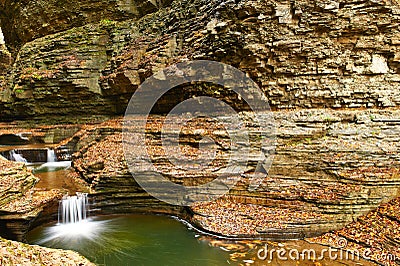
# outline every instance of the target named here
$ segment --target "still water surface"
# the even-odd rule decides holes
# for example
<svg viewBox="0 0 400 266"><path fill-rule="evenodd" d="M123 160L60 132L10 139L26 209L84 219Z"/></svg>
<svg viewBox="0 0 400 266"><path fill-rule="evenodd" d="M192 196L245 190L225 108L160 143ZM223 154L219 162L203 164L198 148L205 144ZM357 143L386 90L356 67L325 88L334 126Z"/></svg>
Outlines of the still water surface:
<svg viewBox="0 0 400 266"><path fill-rule="evenodd" d="M200 240L196 232L192 230L179 221L170 217L150 215L127 215L123 216L104 216L93 218L86 224L79 225L74 228L67 228L63 225L49 224L36 228L27 235L28 242L54 248L70 249L77 251L98 265L172 265L176 266L181 265L224 265L235 264L229 258L229 254L219 248L210 246L208 241ZM85 231L78 235L79 231Z"/></svg>

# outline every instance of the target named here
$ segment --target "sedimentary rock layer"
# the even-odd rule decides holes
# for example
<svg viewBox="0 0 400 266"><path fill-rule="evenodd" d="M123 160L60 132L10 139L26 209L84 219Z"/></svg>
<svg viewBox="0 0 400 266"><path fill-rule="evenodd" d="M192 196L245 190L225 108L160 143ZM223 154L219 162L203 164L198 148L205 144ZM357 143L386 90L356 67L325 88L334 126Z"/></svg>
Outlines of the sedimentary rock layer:
<svg viewBox="0 0 400 266"><path fill-rule="evenodd" d="M34 185L38 182L37 178L33 176L31 172L27 170L25 165L22 163L8 161L1 157L0 160L0 222L2 229L2 236L5 237L18 240L24 240L25 235L30 227L30 223L32 222L45 211L45 209L54 203L57 206L58 199L62 196L59 190L45 191L39 191L34 189Z"/></svg>
<svg viewBox="0 0 400 266"><path fill-rule="evenodd" d="M379 111L343 111L309 110L307 111L274 112L277 131L277 145L275 158L271 167L263 177L263 181L256 191L249 190L249 182L257 164L250 160L245 173L229 193L219 201L211 204L202 203L191 206L194 217L193 221L203 228L225 235L234 235L259 234L271 237L296 238L318 234L342 227L384 202L397 196L400 177L397 169L400 161L398 155L399 112L395 110ZM128 171L122 148L121 126L118 121L90 127L74 137L79 139L74 157L74 167L87 182L91 184L99 208L111 211L146 209L146 204L155 208L154 199L139 186ZM173 164L173 159L164 153L161 141L157 141L156 131L161 129L161 118L157 116L149 119L148 128L150 132L146 143L147 149L157 170L173 182L184 185L199 185L213 180L225 165L224 158L229 152L229 148L224 150L224 135L219 132L216 139L220 144L218 150L222 155L214 160L210 168L216 170L191 172ZM182 149L188 151L190 156L197 153L199 147L195 136L196 128L190 128L180 134ZM136 175L148 174L138 167L132 174ZM229 213L232 217L226 218Z"/></svg>
<svg viewBox="0 0 400 266"><path fill-rule="evenodd" d="M333 242L339 238L346 239L344 249L368 258L371 260L383 265L398 265L400 256L398 247L399 243L399 231L398 229L400 225L399 214L399 206L400 197L393 200L380 206L375 210L360 218L341 229L331 233L324 234L323 236L308 240L314 242L321 243L325 245L332 245Z"/></svg>
<svg viewBox="0 0 400 266"><path fill-rule="evenodd" d="M26 43L19 50L7 81L2 90L2 118L17 115L21 117L50 114L63 115L118 114L123 112L131 95L145 78L168 65L185 60L204 59L219 61L235 66L246 72L257 82L268 97L272 107L276 109L322 107L340 108L381 107L393 107L399 104L400 61L399 39L400 11L397 1L328 2L316 0L312 1L206 1L202 0L190 1L178 0L163 8L143 8L143 14L151 13L139 19L128 19L129 11L120 13L121 6L116 1L112 3L109 20L101 20L97 17L100 12L87 14L76 5L68 4L66 12L49 14L45 12L33 21L42 21L40 25L33 22L29 14L36 14L41 2L31 0L22 13L20 4L12 4L18 11L7 9L14 16L26 16L30 25L14 23L25 31L20 34ZM63 14L77 23L76 27L68 29L62 21L67 20ZM32 41L32 32L38 27L45 28L38 38ZM178 97L190 91L190 87L178 91L172 96ZM101 9L105 1L99 1L91 10ZM6 37L10 35L10 27L5 31ZM83 18L74 20L75 13ZM45 22L54 16L53 20Z"/></svg>

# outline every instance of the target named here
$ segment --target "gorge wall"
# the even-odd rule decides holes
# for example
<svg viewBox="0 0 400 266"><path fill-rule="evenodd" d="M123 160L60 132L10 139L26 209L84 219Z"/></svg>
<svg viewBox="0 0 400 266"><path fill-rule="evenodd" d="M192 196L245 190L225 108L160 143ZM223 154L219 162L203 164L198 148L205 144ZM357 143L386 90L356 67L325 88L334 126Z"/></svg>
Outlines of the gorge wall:
<svg viewBox="0 0 400 266"><path fill-rule="evenodd" d="M400 74L399 3L395 1L312 1L181 1L90 1L83 4L72 2L66 6L58 1L29 1L29 4L11 1L2 1L1 22L6 43L15 63L1 72L7 72L1 91L2 119L53 114L57 115L122 114L131 95L142 81L167 65L184 60L205 59L223 62L239 68L247 73L257 82L268 97L272 108L276 109L299 108L381 108L398 106Z"/></svg>
<svg viewBox="0 0 400 266"><path fill-rule="evenodd" d="M248 180L255 165L250 165L243 178L227 196L214 203L197 205L185 210L192 214L192 222L207 230L226 235L253 234L294 238L314 235L348 225L354 234L342 233L348 239L368 248L371 243L358 237L365 229L352 221L366 221L363 226L375 229L376 224L370 216L358 218L382 203L398 196L399 175L400 33L400 2L392 0L338 1L320 0L306 1L222 0L94 1L62 3L54 0L38 1L0 0L0 25L4 35L4 45L0 37L0 120L29 119L50 120L61 117L72 118L101 115L107 117L123 114L133 93L146 78L169 65L188 60L214 60L234 66L249 74L265 93L274 112L277 130L277 149L274 162L258 191L248 191ZM155 211L166 213L183 213L182 209L168 205L156 200L139 187L126 167L121 144L121 118L101 124L85 126L64 144L74 147L73 165L77 173L91 186L95 207L107 212ZM238 97L213 86L187 86L171 91L160 113L178 100L198 93L221 98L234 105ZM156 164L176 183L208 181L212 176L204 173L188 176L176 172L160 155ZM380 210L395 228L400 226L399 217L386 212L390 205ZM380 240L384 249L396 250L396 237ZM192 131L181 135L187 146L196 147ZM155 137L149 146L150 151L159 149L160 143ZM151 122L155 136L160 129L156 116Z"/></svg>
<svg viewBox="0 0 400 266"><path fill-rule="evenodd" d="M275 157L271 167L262 177L262 184L254 191L249 190L249 181L253 176L257 163L258 157L250 159L245 173L227 195L215 203L194 204L187 209L194 215L192 220L202 228L224 235L262 235L266 237L291 238L300 238L316 235L343 227L369 211L398 196L400 177L398 171L400 160L398 153L399 149L399 111L347 111L305 110L275 113L275 120L277 131L277 145ZM154 198L139 186L127 168L122 143L122 125L120 120L113 120L102 124L88 126L74 136L70 142L75 142L74 167L82 178L90 185L96 202L94 206L109 214L130 211L172 213L182 213L182 209L164 203ZM221 155L214 160L210 166L201 171L188 171L170 162L171 158L163 151L165 147L157 136L161 131L163 117L153 116L149 119L150 135L146 147L153 164L163 175L175 183L190 186L202 184L215 178L230 152L223 148L227 136L221 133L215 139L219 145L218 151ZM180 133L181 148L188 151L187 156L194 156L199 152L195 132L200 129L193 126ZM138 166L133 175L146 175L150 181L152 176ZM132 146L128 152L140 157L140 152ZM130 133L134 138L136 133Z"/></svg>
<svg viewBox="0 0 400 266"><path fill-rule="evenodd" d="M49 215L47 209L51 206L58 207L58 201L62 195L61 190L49 190L47 191L36 189L35 184L40 180L33 176L31 172L27 170L26 166L22 163L12 162L6 160L0 155L0 224L2 228L2 237L22 241L25 239L25 235L30 228L31 223L41 215Z"/></svg>

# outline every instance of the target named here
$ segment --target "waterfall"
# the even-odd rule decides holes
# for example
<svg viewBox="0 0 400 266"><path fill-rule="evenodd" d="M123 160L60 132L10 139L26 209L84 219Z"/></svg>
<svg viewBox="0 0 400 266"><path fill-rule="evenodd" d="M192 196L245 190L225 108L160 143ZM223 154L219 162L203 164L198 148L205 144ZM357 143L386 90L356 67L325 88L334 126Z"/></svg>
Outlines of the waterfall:
<svg viewBox="0 0 400 266"><path fill-rule="evenodd" d="M57 160L57 156L56 158L55 151L52 149L47 149L47 162L56 162Z"/></svg>
<svg viewBox="0 0 400 266"><path fill-rule="evenodd" d="M107 221L95 221L96 218L89 217L88 193L81 193L77 192L74 196L65 195L59 203L58 214L58 223L55 225L49 228L45 235L37 244L43 244L53 240L59 243L80 243L81 240L88 239L95 242L99 241L102 234L107 230L106 225Z"/></svg>
<svg viewBox="0 0 400 266"><path fill-rule="evenodd" d="M64 224L71 224L80 222L86 220L87 216L88 208L88 202L87 193L81 193L77 192L75 196L66 196L61 200L58 213L58 222Z"/></svg>
<svg viewBox="0 0 400 266"><path fill-rule="evenodd" d="M22 155L17 153L13 150L11 150L10 153L10 158L15 161L20 162L27 163L27 161Z"/></svg>

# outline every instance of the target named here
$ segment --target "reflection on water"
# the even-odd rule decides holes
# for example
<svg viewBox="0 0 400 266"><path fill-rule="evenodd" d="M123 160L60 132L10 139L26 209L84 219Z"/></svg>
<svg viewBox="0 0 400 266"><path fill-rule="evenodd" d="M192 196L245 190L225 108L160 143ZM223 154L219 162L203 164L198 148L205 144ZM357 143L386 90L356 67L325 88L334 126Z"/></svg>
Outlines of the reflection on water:
<svg viewBox="0 0 400 266"><path fill-rule="evenodd" d="M71 161L61 161L57 162L49 162L42 164L33 164L29 165L30 169L31 167L34 174L39 173L48 172L52 172L56 171L65 170L71 167Z"/></svg>
<svg viewBox="0 0 400 266"><path fill-rule="evenodd" d="M229 259L229 254L219 248L211 247L208 241L203 241L196 238L197 235L183 224L173 218L162 216L136 215L129 215L125 216L97 217L79 224L51 224L37 228L29 233L27 237L29 242L49 247L75 250L100 265L200 265L226 265L233 264ZM78 235L77 227L81 233Z"/></svg>

